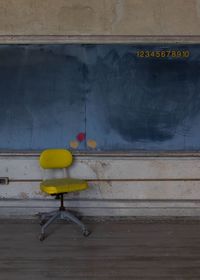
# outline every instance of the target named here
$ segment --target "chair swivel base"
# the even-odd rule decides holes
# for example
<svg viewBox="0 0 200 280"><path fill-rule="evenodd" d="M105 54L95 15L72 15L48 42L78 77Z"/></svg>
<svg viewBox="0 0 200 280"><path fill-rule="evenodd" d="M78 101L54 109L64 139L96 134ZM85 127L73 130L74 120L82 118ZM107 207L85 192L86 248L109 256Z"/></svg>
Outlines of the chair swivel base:
<svg viewBox="0 0 200 280"><path fill-rule="evenodd" d="M38 240L43 241L47 236L45 232L45 231L49 225L53 223L56 220L62 220L71 221L78 225L81 229L82 230L82 234L86 237L91 233L87 228L80 220L67 210L66 211L64 207L60 207L60 209L56 211L54 211L47 213L40 213L38 214L40 217L41 233Z"/></svg>

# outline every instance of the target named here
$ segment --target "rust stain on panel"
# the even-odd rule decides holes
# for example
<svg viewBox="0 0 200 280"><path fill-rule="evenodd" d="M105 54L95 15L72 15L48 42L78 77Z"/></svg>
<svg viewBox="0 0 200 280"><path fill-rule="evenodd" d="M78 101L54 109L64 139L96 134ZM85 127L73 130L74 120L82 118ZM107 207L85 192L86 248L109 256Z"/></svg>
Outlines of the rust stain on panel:
<svg viewBox="0 0 200 280"><path fill-rule="evenodd" d="M27 193L23 192L22 191L19 195L19 198L22 199L29 199L29 197Z"/></svg>

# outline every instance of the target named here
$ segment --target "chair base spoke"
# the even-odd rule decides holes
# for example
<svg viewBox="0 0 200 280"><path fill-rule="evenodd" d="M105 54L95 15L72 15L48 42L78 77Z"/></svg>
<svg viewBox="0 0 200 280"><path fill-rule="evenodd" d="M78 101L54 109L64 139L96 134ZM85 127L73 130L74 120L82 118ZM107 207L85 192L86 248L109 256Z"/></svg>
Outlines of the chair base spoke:
<svg viewBox="0 0 200 280"><path fill-rule="evenodd" d="M45 232L47 228L50 225L55 221L58 220L65 220L70 221L74 223L80 227L83 235L84 236L86 237L90 235L91 233L83 223L75 216L70 212L67 210L59 209L58 211L54 211L49 213L39 213L42 215L39 215L40 217L41 233L38 240L43 241L47 236Z"/></svg>

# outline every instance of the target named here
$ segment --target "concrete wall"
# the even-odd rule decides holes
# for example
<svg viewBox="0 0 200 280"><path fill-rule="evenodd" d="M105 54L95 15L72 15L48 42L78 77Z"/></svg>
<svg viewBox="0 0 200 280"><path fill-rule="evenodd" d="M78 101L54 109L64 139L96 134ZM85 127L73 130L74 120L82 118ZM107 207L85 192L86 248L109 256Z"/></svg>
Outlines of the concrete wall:
<svg viewBox="0 0 200 280"><path fill-rule="evenodd" d="M0 43L71 42L152 42L167 41L200 42L200 0L42 0L0 0ZM76 163L70 172L71 176L78 176L89 179L91 187L89 191L69 196L68 200L69 206L79 210L85 215L115 215L119 216L132 215L200 215L199 203L200 199L200 162L199 155L156 155L139 157L134 155L126 156L122 154L117 156L76 156ZM39 185L42 175L38 165L38 155L19 154L13 155L0 154L0 177L8 176L11 180L9 185L0 185L0 216L30 215L44 209L49 210L56 206L57 202L44 196L39 189Z"/></svg>
<svg viewBox="0 0 200 280"><path fill-rule="evenodd" d="M200 35L200 0L42 0L0 0L0 35L93 35L170 35Z"/></svg>

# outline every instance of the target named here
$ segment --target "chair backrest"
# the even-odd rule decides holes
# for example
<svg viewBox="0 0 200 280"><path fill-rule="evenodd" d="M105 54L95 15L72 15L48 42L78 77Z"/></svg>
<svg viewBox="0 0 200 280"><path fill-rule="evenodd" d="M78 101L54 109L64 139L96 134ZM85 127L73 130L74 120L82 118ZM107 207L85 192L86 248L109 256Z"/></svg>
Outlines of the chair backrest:
<svg viewBox="0 0 200 280"><path fill-rule="evenodd" d="M67 150L63 149L49 149L45 150L41 153L39 161L41 167L45 169L49 169L64 168L69 167L72 163L73 160L71 152Z"/></svg>

